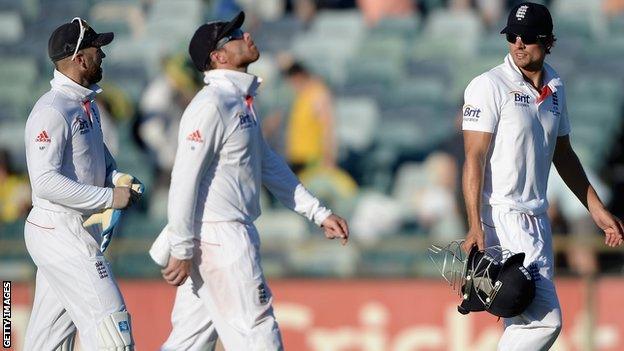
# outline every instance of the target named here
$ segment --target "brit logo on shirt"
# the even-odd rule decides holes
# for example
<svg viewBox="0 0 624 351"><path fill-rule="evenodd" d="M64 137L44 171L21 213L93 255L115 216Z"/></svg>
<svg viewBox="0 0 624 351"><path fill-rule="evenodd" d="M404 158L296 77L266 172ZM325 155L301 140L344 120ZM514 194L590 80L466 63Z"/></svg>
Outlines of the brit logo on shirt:
<svg viewBox="0 0 624 351"><path fill-rule="evenodd" d="M531 99L529 95L524 93L520 91L510 91L509 93L512 97L515 105L518 106L525 107L529 107L530 99Z"/></svg>
<svg viewBox="0 0 624 351"><path fill-rule="evenodd" d="M474 122L478 121L480 117L481 109L475 106L468 104L467 104L463 106L463 120L467 122Z"/></svg>
<svg viewBox="0 0 624 351"><path fill-rule="evenodd" d="M243 129L247 129L256 126L256 121L247 113L242 112L238 114L239 120L239 124L242 130Z"/></svg>
<svg viewBox="0 0 624 351"><path fill-rule="evenodd" d="M84 118L80 117L76 117L74 124L77 124L78 126L78 130L81 135L85 134L89 132L89 125L87 121Z"/></svg>

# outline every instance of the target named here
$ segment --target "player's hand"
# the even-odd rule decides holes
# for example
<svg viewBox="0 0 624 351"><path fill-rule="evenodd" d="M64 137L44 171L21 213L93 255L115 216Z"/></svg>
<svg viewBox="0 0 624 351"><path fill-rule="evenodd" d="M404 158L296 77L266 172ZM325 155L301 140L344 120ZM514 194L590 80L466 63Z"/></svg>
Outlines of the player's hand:
<svg viewBox="0 0 624 351"><path fill-rule="evenodd" d="M113 190L113 201L112 208L117 209L125 209L133 204L139 200L140 196L137 192L128 187L114 187Z"/></svg>
<svg viewBox="0 0 624 351"><path fill-rule="evenodd" d="M624 225L622 221L603 208L599 208L601 209L596 210L591 213L593 219L595 223L605 234L605 243L607 246L614 247L621 245L624 241Z"/></svg>
<svg viewBox="0 0 624 351"><path fill-rule="evenodd" d="M341 238L341 244L344 245L348 242L349 235L349 231L347 223L344 219L336 215L332 214L327 218L323 221L321 227L323 228L326 238L330 239Z"/></svg>
<svg viewBox="0 0 624 351"><path fill-rule="evenodd" d="M485 250L484 239L484 234L483 230L479 227L479 228L472 229L467 233L465 241L462 244L462 248L466 253L470 253L472 247L476 245L479 251Z"/></svg>
<svg viewBox="0 0 624 351"><path fill-rule="evenodd" d="M175 286L179 286L183 284L186 280L190 274L191 266L191 259L184 260L180 260L170 255L169 261L167 267L161 270L162 275L166 282L171 285Z"/></svg>

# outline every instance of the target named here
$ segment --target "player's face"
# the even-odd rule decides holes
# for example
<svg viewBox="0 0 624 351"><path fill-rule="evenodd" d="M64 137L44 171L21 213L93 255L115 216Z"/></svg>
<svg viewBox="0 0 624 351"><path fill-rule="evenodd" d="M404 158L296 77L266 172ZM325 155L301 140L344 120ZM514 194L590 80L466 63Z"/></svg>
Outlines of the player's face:
<svg viewBox="0 0 624 351"><path fill-rule="evenodd" d="M102 67L101 69L102 59L106 56L102 50L98 47L92 47L81 50L81 52L85 61L85 65L86 69L85 73L85 78L90 84L94 84L98 82L102 79Z"/></svg>
<svg viewBox="0 0 624 351"><path fill-rule="evenodd" d="M509 42L509 50L515 65L524 70L534 71L542 69L546 53L545 47L540 43L527 44L523 42L520 36L516 36L515 42Z"/></svg>
<svg viewBox="0 0 624 351"><path fill-rule="evenodd" d="M242 38L233 40L230 41L223 46L223 50L227 57L227 60L230 65L236 67L246 67L250 64L258 60L259 56L259 52L249 33L245 32Z"/></svg>

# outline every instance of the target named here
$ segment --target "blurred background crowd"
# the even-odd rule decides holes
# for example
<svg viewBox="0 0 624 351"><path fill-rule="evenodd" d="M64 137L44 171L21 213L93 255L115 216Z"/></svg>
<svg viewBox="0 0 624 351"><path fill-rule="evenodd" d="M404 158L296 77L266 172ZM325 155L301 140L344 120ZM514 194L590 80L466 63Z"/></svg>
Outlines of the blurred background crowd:
<svg viewBox="0 0 624 351"><path fill-rule="evenodd" d="M263 242L263 266L270 277L428 276L437 274L426 253L430 243L444 243L464 237L465 221L460 182L463 153L460 113L465 85L475 76L501 63L508 47L500 32L508 11L518 0L258 0L0 0L0 276L27 280L33 269L23 243L23 223L30 206L30 189L25 167L23 127L36 98L48 90L53 68L47 56L47 41L53 29L76 16L83 17L97 32L114 31L115 40L105 48L104 77L98 103L103 118L105 140L121 171L136 175L146 186L146 196L138 208L129 210L108 253L118 277L158 277L160 272L147 256L147 249L165 223L169 178L176 149L178 122L183 110L203 83L187 57L187 45L195 29L206 21L230 18L242 9L248 14L244 30L251 32L262 56L249 70L264 79L257 100L266 138L314 193L351 224L352 242L345 248L322 239L321 232L303 218L285 209L265 191L262 197L263 214L257 222ZM573 145L597 188L615 214L624 217L624 153L622 149L622 106L624 75L624 0L553 0L544 2L553 13L557 43L547 61L557 69L567 86ZM557 247L559 274L624 274L622 251L605 251L600 245L600 235L587 213L553 170L550 179L549 198Z"/></svg>

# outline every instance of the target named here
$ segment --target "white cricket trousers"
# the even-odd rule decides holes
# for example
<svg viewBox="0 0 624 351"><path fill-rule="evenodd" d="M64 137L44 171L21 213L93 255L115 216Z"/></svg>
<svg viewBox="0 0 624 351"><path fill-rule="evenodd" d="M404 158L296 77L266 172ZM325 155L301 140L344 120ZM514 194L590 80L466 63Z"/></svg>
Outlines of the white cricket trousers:
<svg viewBox="0 0 624 351"><path fill-rule="evenodd" d="M280 332L273 313L271 292L266 282L261 268L259 249L260 243L257 230L253 225L236 222L197 223L200 234L200 240L196 240L191 275L182 286L178 287L171 318L173 329L169 337L162 347L162 351L214 350L218 336L226 351L272 351L283 350Z"/></svg>
<svg viewBox="0 0 624 351"><path fill-rule="evenodd" d="M33 351L71 350L76 331L79 330L81 351L100 350L98 328L102 320L113 313L125 310L124 301L112 273L109 263L102 254L94 237L82 227L82 216L49 211L34 207L27 218L24 232L26 247L37 268L34 302L25 337L24 351Z"/></svg>
<svg viewBox="0 0 624 351"><path fill-rule="evenodd" d="M505 330L498 344L498 351L533 351L548 350L555 341L561 331L561 311L553 280L554 271L551 227L546 214L532 215L502 206L484 206L482 212L482 222L485 234L485 246L499 245L515 253L523 252L526 254L524 264L530 271L536 282L536 292L535 299L521 315L504 319Z"/></svg>

